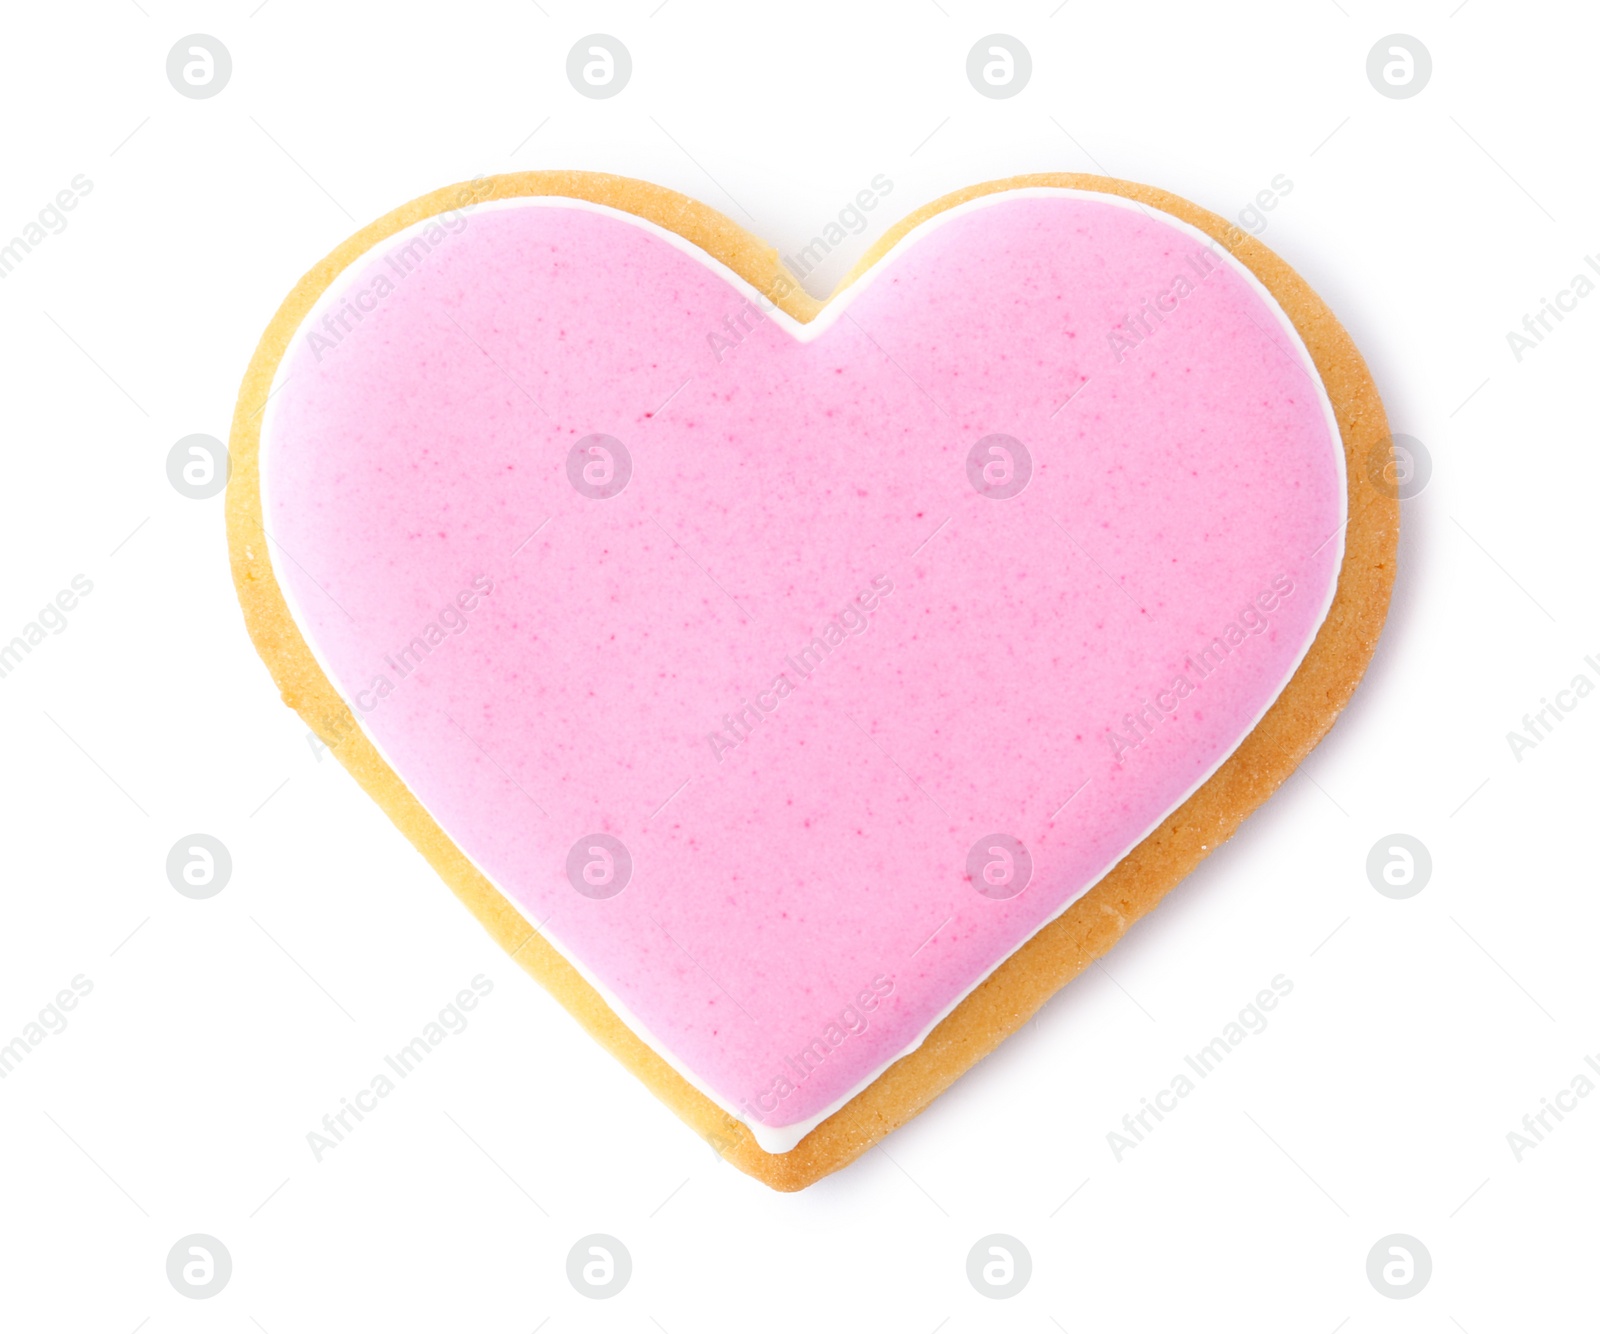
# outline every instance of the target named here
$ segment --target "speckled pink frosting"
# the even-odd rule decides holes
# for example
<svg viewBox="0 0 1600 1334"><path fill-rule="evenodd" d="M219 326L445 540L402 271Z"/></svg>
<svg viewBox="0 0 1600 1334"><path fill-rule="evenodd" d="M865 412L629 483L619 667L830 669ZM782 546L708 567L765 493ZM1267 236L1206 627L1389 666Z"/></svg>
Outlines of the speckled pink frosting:
<svg viewBox="0 0 1600 1334"><path fill-rule="evenodd" d="M1090 195L1030 192L967 207L913 234L802 341L783 317L761 318L725 270L636 220L559 200L482 207L381 246L337 282L282 367L262 445L274 563L307 639L383 754L456 843L609 996L659 1052L741 1119L776 1129L807 1124L873 1079L1027 938L1090 886L1232 751L1283 687L1322 622L1337 572L1345 497L1337 436L1306 354L1264 291L1175 220ZM620 494L590 499L569 480L569 451L592 433L623 442L632 472ZM1033 464L1025 490L1001 500L969 477L968 451L994 432L1020 440ZM579 885L598 833L619 840L633 864L621 893L591 898ZM1000 834L1021 842L1033 867L1020 894L982 883Z"/></svg>

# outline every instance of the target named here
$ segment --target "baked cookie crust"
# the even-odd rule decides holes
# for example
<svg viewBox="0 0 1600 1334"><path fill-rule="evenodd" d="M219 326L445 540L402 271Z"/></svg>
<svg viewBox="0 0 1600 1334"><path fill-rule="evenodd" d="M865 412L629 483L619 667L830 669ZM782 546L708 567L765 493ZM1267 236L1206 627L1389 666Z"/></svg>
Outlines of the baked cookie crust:
<svg viewBox="0 0 1600 1334"><path fill-rule="evenodd" d="M261 505L259 459L261 423L276 371L297 329L322 293L351 265L387 237L431 216L497 199L555 195L605 205L651 221L700 247L801 323L813 319L827 304L808 295L781 265L776 250L711 208L665 188L623 177L581 172L524 172L487 177L437 190L404 205L351 236L300 280L269 323L245 374L231 425L227 524L231 566L248 631L286 701L405 834L497 942L620 1061L731 1164L778 1190L795 1191L846 1165L911 1118L1031 1017L1051 996L1107 951L1283 783L1334 723L1367 667L1386 616L1394 576L1400 506L1391 478L1388 425L1373 379L1350 337L1309 285L1279 256L1226 220L1166 191L1105 177L1076 174L1028 174L972 186L927 204L892 227L835 290L836 296L881 259L912 227L979 195L1024 188L1057 187L1122 196L1175 217L1205 232L1253 272L1293 322L1321 377L1337 420L1345 455L1348 512L1343 559L1331 608L1299 669L1253 730L1213 775L1088 892L1030 938L938 1024L918 1049L902 1058L785 1154L765 1153L744 1125L703 1096L625 1025L575 969L471 863L379 754L315 659L290 614L269 559Z"/></svg>

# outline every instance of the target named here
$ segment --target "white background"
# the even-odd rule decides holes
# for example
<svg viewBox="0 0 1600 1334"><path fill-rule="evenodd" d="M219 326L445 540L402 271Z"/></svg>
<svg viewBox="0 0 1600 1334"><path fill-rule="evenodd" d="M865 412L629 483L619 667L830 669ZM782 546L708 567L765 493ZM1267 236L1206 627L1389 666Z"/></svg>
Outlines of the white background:
<svg viewBox="0 0 1600 1334"><path fill-rule="evenodd" d="M1600 654L1594 602L1596 296L1518 364L1505 336L1600 248L1592 149L1599 22L1591 6L1291 0L1236 5L1044 3L572 4L560 0L371 6L100 0L8 7L0 56L0 241L82 172L94 190L0 285L5 481L0 490L0 640L82 573L95 590L0 686L7 865L0 914L0 1044L81 973L94 990L0 1085L0 1325L21 1330L813 1330L1407 1329L1497 1331L1591 1322L1600 1095L1586 1099L1519 1163L1506 1137L1600 1053L1593 823L1598 696L1518 762L1505 734ZM895 183L889 203L808 285L822 292L902 213L968 182L1033 170L1096 171L1157 184L1232 217L1280 172L1295 182L1263 236L1319 289L1369 358L1395 428L1425 443L1434 475L1405 506L1400 575L1386 636L1354 704L1301 772L1130 938L908 1128L801 1196L779 1196L723 1164L506 958L335 761L317 759L247 640L227 567L221 500L186 500L166 481L167 450L193 431L225 437L239 380L266 321L300 274L358 226L424 191L483 172L550 167L623 171L699 197L791 252L881 172ZM305 1137L478 972L495 986L470 1023L319 1164ZM1106 1136L1280 972L1295 985L1270 1022L1120 1163ZM563 73L568 48L594 31L616 34L633 53L632 83L608 102L580 98ZM184 100L165 80L167 50L190 32L214 33L233 53L232 82L213 100ZM633 1256L633 1281L611 1301L586 1300L564 1276L568 1248L592 1231L620 1237ZM1367 50L1394 31L1416 35L1433 53L1432 82L1408 101L1381 98L1365 78ZM1008 1302L980 1297L964 1272L973 1241L995 1231L1018 1237L1033 1255L1033 1281ZM978 97L964 76L968 48L997 29L1029 46L1033 81L1009 101ZM163 870L173 842L201 830L232 850L233 880L206 902L179 897ZM1368 884L1367 851L1397 830L1424 840L1435 868L1422 894L1394 902ZM234 1276L218 1297L193 1302L167 1282L167 1250L194 1231L226 1243ZM1395 1231L1422 1239L1435 1268L1420 1296L1391 1301L1365 1277L1372 1243Z"/></svg>

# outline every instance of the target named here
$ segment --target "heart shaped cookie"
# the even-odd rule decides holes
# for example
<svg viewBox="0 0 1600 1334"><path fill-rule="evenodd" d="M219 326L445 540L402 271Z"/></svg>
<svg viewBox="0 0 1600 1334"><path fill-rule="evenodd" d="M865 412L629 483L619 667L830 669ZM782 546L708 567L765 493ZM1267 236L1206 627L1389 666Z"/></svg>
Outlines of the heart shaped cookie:
<svg viewBox="0 0 1600 1334"><path fill-rule="evenodd" d="M663 189L607 176L537 172L480 180L419 199L360 232L304 278L275 317L246 376L234 422L228 508L233 568L253 640L291 703L516 960L730 1161L774 1186L793 1190L842 1165L917 1111L1110 945L1278 785L1331 724L1366 665L1388 604L1399 507L1365 472L1387 437L1381 405L1359 354L1314 293L1265 247L1184 200L1103 177L1049 176L996 182L938 201L896 226L826 304L807 297L762 244L711 210Z"/></svg>

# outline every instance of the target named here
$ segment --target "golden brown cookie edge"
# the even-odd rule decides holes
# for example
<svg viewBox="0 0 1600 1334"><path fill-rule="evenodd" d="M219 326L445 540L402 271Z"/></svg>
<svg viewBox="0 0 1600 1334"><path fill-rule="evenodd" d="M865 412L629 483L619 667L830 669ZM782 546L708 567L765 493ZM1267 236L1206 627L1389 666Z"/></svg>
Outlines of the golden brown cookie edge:
<svg viewBox="0 0 1600 1334"><path fill-rule="evenodd" d="M1033 1015L1047 999L1107 950L1280 785L1332 725L1370 661L1388 606L1398 539L1399 499L1368 480L1367 462L1389 437L1382 404L1364 360L1328 308L1286 262L1228 221L1162 190L1105 177L1070 174L1026 175L970 186L918 209L887 231L840 286L841 291L882 258L902 235L931 216L979 195L1039 185L1122 195L1180 218L1216 239L1256 274L1296 325L1328 390L1344 443L1349 510L1344 557L1332 606L1304 662L1258 725L1214 775L1082 898L1023 944L938 1025L918 1049L899 1060L786 1154L766 1154L745 1127L697 1091L622 1022L578 973L475 868L377 752L311 654L291 617L266 555L258 472L260 422L276 369L303 317L337 275L383 239L424 218L494 199L552 194L604 204L649 220L697 244L799 321L808 321L823 307L782 269L775 250L718 212L671 190L627 178L584 172L530 172L487 177L434 191L391 212L349 238L302 278L274 315L244 375L230 435L231 474L226 499L230 561L249 633L282 694L498 942L600 1042L728 1161L777 1190L798 1190L845 1165L914 1115Z"/></svg>

